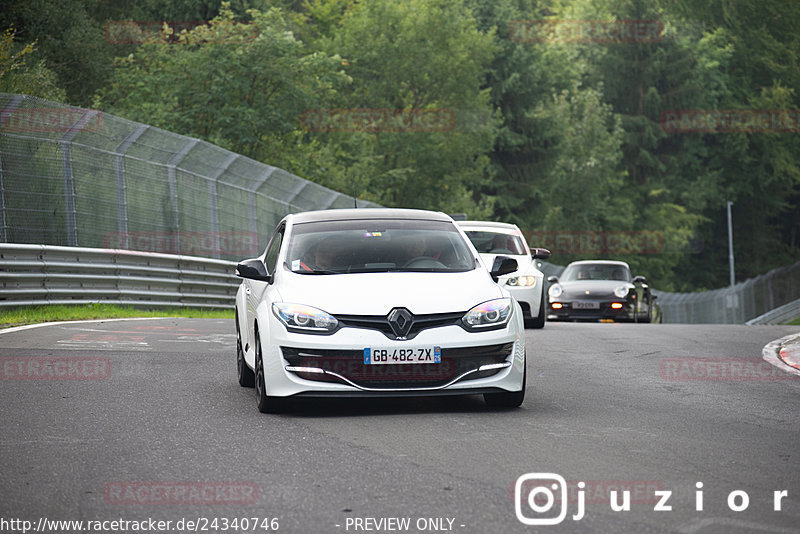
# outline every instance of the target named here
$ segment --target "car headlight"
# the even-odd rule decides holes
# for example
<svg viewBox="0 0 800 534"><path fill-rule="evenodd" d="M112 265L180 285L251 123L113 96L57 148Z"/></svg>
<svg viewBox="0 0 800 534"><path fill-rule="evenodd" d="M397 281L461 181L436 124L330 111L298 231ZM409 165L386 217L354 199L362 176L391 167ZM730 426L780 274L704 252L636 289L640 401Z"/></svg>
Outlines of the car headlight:
<svg viewBox="0 0 800 534"><path fill-rule="evenodd" d="M557 298L561 296L563 292L563 290L561 286L557 284L554 284L549 288L548 293L551 298Z"/></svg>
<svg viewBox="0 0 800 534"><path fill-rule="evenodd" d="M616 288L615 288L614 292L615 296L621 299L626 297L629 291L628 287L624 285L622 285Z"/></svg>
<svg viewBox="0 0 800 534"><path fill-rule="evenodd" d="M508 286L525 287L535 286L536 278L533 276L520 276L518 277L513 277L508 279L506 283Z"/></svg>
<svg viewBox="0 0 800 534"><path fill-rule="evenodd" d="M511 298L502 298L492 300L479 304L468 311L462 318L462 322L465 328L469 330L476 331L499 328L508 323L511 313L513 302Z"/></svg>
<svg viewBox="0 0 800 534"><path fill-rule="evenodd" d="M329 333L334 331L338 326L338 322L336 318L329 314L319 309L307 305L288 303L273 303L272 308L274 315L291 331L305 333Z"/></svg>

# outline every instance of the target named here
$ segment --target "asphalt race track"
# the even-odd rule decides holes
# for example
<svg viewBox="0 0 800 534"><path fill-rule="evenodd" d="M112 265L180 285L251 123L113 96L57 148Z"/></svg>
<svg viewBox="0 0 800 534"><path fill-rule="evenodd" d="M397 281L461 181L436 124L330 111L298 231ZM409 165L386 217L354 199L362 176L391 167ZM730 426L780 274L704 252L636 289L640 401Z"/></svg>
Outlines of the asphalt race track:
<svg viewBox="0 0 800 534"><path fill-rule="evenodd" d="M800 533L800 376L783 374L762 361L762 346L800 328L694 325L548 324L544 330L527 330L528 392L522 409L490 411L480 397L383 400L306 400L290 415L262 415L257 411L254 390L238 387L235 376L235 335L232 321L181 319L73 323L0 334L0 404L0 532L19 532L23 520L48 532L86 532L86 528L45 529L51 520L114 521L163 521L164 531L327 533L376 532L451 532L474 534L549 532L714 533ZM549 508L542 487L555 481L533 478L516 487L517 478L527 473L558 474L566 481L567 499L562 501L558 485ZM612 511L608 493L613 489L630 490L630 511ZM514 503L519 496L524 519L556 521L562 507L567 515L558 526L527 525L518 520ZM665 509L660 511L655 491L669 493ZM133 531L132 525L106 523L111 531ZM696 482L702 482L702 511L697 511ZM774 510L775 491L786 491L779 511ZM540 512L528 506L533 492ZM583 499L583 518L573 519Z"/></svg>

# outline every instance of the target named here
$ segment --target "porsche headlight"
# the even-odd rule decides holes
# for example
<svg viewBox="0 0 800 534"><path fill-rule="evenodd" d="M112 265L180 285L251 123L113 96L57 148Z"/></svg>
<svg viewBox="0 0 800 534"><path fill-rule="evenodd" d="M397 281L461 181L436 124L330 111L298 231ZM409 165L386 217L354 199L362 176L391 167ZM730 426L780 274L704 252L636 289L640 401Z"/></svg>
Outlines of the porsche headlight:
<svg viewBox="0 0 800 534"><path fill-rule="evenodd" d="M561 296L563 292L563 291L562 287L558 284L554 284L549 288L548 293L551 298L557 298Z"/></svg>
<svg viewBox="0 0 800 534"><path fill-rule="evenodd" d="M521 276L517 277L512 277L508 279L506 283L508 286L523 287L530 287L535 285L536 279L534 276Z"/></svg>
<svg viewBox="0 0 800 534"><path fill-rule="evenodd" d="M615 288L614 293L616 297L621 299L626 297L629 291L628 287L624 285L622 285Z"/></svg>
<svg viewBox="0 0 800 534"><path fill-rule="evenodd" d="M307 305L288 303L273 303L272 308L274 314L287 328L290 331L305 333L329 333L334 331L338 325L337 319L331 315L319 309Z"/></svg>
<svg viewBox="0 0 800 534"><path fill-rule="evenodd" d="M513 304L512 298L501 298L492 300L479 304L468 311L462 318L462 322L465 328L472 331L477 331L502 327L509 321Z"/></svg>

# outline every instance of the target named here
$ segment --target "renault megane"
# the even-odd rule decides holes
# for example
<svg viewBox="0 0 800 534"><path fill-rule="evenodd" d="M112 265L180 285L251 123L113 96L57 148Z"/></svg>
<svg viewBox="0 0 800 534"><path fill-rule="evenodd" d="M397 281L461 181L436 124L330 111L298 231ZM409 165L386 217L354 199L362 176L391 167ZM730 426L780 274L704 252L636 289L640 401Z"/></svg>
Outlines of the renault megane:
<svg viewBox="0 0 800 534"><path fill-rule="evenodd" d="M445 213L398 209L346 209L308 212L288 215L278 224L262 256L240 262L236 272L243 280L236 295L237 366L238 380L242 386L255 386L260 412L284 411L293 397L410 396L482 394L489 406L516 407L523 402L526 383L523 315L519 304L495 281L517 269L516 259L498 256L489 270L465 235Z"/></svg>

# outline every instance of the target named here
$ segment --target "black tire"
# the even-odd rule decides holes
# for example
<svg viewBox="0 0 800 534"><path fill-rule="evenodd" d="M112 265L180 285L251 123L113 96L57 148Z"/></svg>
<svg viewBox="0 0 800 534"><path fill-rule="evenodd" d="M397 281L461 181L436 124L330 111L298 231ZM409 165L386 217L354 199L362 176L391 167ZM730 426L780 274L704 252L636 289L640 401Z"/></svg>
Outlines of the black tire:
<svg viewBox="0 0 800 534"><path fill-rule="evenodd" d="M523 378L522 387L519 392L489 393L483 395L485 403L491 408L517 408L523 403L526 390L527 360L525 363L526 366L523 372Z"/></svg>
<svg viewBox="0 0 800 534"><path fill-rule="evenodd" d="M253 387L255 383L255 373L247 365L244 358L244 353L242 345L237 311L235 314L236 332L237 338L236 356L237 368L237 377L239 385L243 387Z"/></svg>
<svg viewBox="0 0 800 534"><path fill-rule="evenodd" d="M545 298L545 292L543 286L540 302L540 307L538 316L534 318L527 320L525 326L528 328L540 329L545 326L546 318L546 308L547 304Z"/></svg>
<svg viewBox="0 0 800 534"><path fill-rule="evenodd" d="M256 331L254 343L256 367L255 376L255 386L257 397L257 404L258 408L261 413L281 413L286 410L287 404L286 399L273 397L268 396L266 391L262 351L260 337L257 330Z"/></svg>

